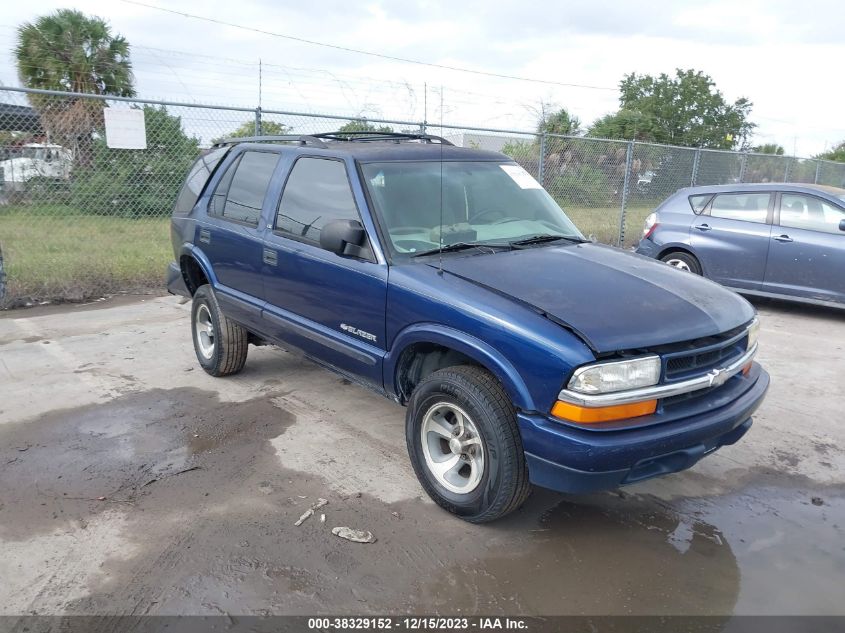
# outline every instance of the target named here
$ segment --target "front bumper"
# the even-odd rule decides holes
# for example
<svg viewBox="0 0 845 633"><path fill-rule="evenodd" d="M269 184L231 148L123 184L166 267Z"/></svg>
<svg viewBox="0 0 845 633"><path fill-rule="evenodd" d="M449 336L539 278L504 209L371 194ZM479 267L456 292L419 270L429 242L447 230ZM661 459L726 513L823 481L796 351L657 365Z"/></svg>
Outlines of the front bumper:
<svg viewBox="0 0 845 633"><path fill-rule="evenodd" d="M591 428L576 428L544 415L519 413L518 419L531 481L535 485L563 492L585 492L609 489L689 468L706 455L723 446L735 443L747 432L752 423L751 416L763 400L769 385L769 375L755 362L748 376L738 375L731 379L730 391L741 394L726 403L719 402L719 397L713 394L713 408L703 407L701 401L697 402L697 412L689 416L627 429L624 424L615 424L605 429ZM707 393L702 399L711 398Z"/></svg>
<svg viewBox="0 0 845 633"><path fill-rule="evenodd" d="M185 297L190 298L191 294L188 289L183 276L181 270L176 262L171 262L168 267L166 273L166 287L169 293Z"/></svg>

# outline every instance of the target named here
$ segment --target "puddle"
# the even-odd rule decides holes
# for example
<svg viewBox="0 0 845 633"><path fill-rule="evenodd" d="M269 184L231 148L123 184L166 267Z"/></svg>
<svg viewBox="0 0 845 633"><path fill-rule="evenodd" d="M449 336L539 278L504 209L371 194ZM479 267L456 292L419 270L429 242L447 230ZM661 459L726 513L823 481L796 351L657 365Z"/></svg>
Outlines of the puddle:
<svg viewBox="0 0 845 633"><path fill-rule="evenodd" d="M227 449L233 455L245 443L262 443L281 434L293 417L262 399L243 403L221 403L215 394L185 387L172 390L155 390L122 396L104 404L53 412L35 421L0 426L0 467L3 473L0 488L0 538L12 541L52 532L76 521L87 520L106 508L114 509L113 504L133 504L149 485L192 466L212 471L220 469L204 462L202 456ZM212 485L218 475L212 472L204 478Z"/></svg>
<svg viewBox="0 0 845 633"><path fill-rule="evenodd" d="M733 612L739 592L740 573L733 550L718 528L702 520L674 515L647 498L594 495L577 502L563 500L540 514L534 527L522 524L522 529L529 530L530 540L497 549L500 553L450 568L439 582L429 587L429 598L443 613L460 609L474 613L573 614L721 614Z"/></svg>
<svg viewBox="0 0 845 633"><path fill-rule="evenodd" d="M402 613L433 614L671 614L700 615L744 613L845 614L840 585L845 573L845 486L824 486L778 471L746 470L734 493L710 497L661 499L635 490L575 497L536 490L522 511L486 527L470 525L417 498L387 503L381 493L385 477L355 465L373 457L352 451L348 427L302 425L275 391L246 402L221 403L215 393L192 388L129 393L104 404L55 412L32 422L0 426L0 536L5 550L0 565L13 581L0 589L2 608L51 613L251 614ZM415 488L405 452L383 449L376 456L397 487ZM371 530L379 540L371 545L352 544L330 534L335 525ZM330 503L298 528L293 522L320 496ZM332 488L332 481L355 476L360 492L347 494Z"/></svg>
<svg viewBox="0 0 845 633"><path fill-rule="evenodd" d="M667 503L649 495L607 494L564 498L545 492L553 506L535 516L510 521L511 527L532 534L526 542L516 538L489 548L496 553L450 566L432 582L425 584L421 602L435 605L438 612L554 614L667 615L780 614L809 615L845 613L839 580L845 576L845 497L841 486L829 489L822 506L814 506L806 489L751 485L736 494L705 499L684 499Z"/></svg>

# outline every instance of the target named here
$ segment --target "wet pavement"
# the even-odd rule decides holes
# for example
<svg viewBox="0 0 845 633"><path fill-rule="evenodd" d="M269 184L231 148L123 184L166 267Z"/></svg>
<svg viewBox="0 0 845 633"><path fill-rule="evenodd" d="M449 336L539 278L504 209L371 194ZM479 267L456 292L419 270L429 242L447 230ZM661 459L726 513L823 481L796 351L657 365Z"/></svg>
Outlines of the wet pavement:
<svg viewBox="0 0 845 633"><path fill-rule="evenodd" d="M212 379L195 367L185 307L168 298L100 308L83 314L66 311L32 315L17 310L0 320L0 614L308 614L333 613L556 614L845 614L845 481L842 454L842 355L845 315L761 303L763 361L773 374L772 392L749 435L740 444L723 449L687 472L607 493L571 497L537 489L522 510L492 525L471 526L443 512L422 495L404 451L403 409L293 355L271 348L252 349L245 373L231 379ZM377 537L374 544L349 543L330 534L334 525L368 529ZM319 497L329 501L298 528L293 524ZM812 368L800 376L790 355Z"/></svg>

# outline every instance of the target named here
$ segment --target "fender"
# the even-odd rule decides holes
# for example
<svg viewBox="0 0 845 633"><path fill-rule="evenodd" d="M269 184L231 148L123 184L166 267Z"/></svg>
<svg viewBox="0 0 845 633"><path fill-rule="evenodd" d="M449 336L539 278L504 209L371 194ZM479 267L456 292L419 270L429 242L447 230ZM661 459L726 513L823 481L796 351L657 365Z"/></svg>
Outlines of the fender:
<svg viewBox="0 0 845 633"><path fill-rule="evenodd" d="M193 244L185 242L182 246L179 253L179 260L184 255L191 256L199 265L203 271L211 286L216 289L220 286L209 260L201 250Z"/></svg>
<svg viewBox="0 0 845 633"><path fill-rule="evenodd" d="M679 242L667 242L659 245L658 257L662 257L666 252L676 250L685 251L697 257L695 251L689 243Z"/></svg>
<svg viewBox="0 0 845 633"><path fill-rule="evenodd" d="M403 329L395 336L390 350L384 359L383 372L384 384L387 391L394 395L398 393L396 382L396 366L404 350L413 343L432 343L453 349L466 355L485 367L499 379L516 408L530 411L535 410L532 399L526 386L520 375L510 361L493 347L481 340L462 331L435 323L426 322L411 325Z"/></svg>

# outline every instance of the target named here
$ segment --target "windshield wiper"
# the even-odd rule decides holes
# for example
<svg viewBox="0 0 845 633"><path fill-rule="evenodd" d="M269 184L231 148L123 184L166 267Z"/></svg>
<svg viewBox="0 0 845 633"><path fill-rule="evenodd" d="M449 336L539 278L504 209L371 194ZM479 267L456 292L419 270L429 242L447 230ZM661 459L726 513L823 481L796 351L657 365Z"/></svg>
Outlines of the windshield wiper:
<svg viewBox="0 0 845 633"><path fill-rule="evenodd" d="M584 243L587 241L579 237L554 234L539 234L530 237L510 242L509 243L511 247L516 248L549 242L564 240L570 241L574 243Z"/></svg>
<svg viewBox="0 0 845 633"><path fill-rule="evenodd" d="M443 246L411 254L412 258L435 254L453 252L474 248L511 248L511 244L499 242L455 242L457 243L445 244Z"/></svg>

